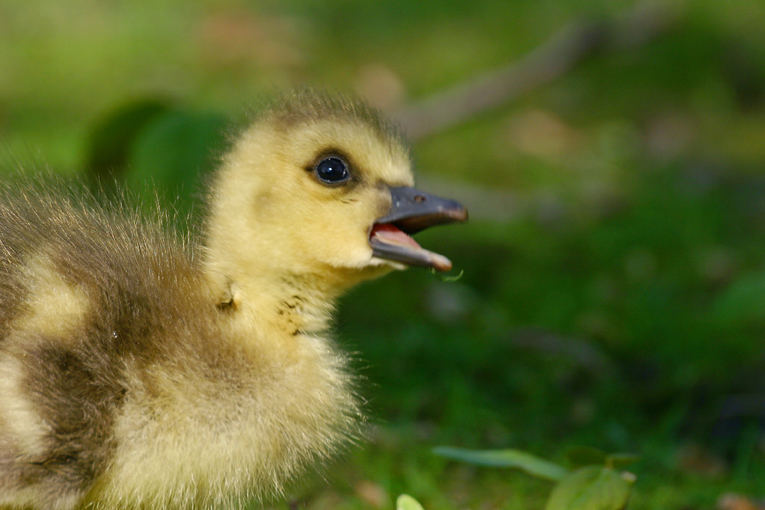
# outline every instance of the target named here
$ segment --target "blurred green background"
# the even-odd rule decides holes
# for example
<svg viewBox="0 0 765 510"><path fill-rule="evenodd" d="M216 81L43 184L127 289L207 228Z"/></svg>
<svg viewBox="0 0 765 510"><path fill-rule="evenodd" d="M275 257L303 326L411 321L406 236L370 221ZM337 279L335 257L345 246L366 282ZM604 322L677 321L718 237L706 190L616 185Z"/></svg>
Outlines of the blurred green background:
<svg viewBox="0 0 765 510"><path fill-rule="evenodd" d="M663 2L671 19L663 32L635 45L598 50L553 81L417 140L413 150L421 187L461 199L473 213L469 224L422 233L420 242L450 256L465 276L449 284L422 270L410 270L358 288L341 303L336 329L344 348L357 352L372 424L369 441L351 453L294 495L308 509L392 508L395 495L407 491L429 508L541 509L549 485L514 472L456 464L432 455L431 447L444 444L475 448L521 448L559 461L573 444L641 454L631 509L741 509L719 499L730 492L756 500L765 498L765 32L765 2ZM164 202L195 214L200 183L226 145L225 131L242 124L250 105L291 87L308 85L353 92L393 115L439 92L516 61L576 20L610 21L635 4L627 1L332 1L156 0L152 2L10 0L0 3L0 165L5 171L51 169L69 175L115 177L142 193L150 180Z"/></svg>

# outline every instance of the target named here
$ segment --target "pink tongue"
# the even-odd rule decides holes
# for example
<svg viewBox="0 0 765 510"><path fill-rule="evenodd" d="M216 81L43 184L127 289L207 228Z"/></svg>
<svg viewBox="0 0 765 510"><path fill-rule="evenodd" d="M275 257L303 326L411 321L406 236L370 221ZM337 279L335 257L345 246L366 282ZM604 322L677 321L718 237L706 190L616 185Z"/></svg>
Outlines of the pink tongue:
<svg viewBox="0 0 765 510"><path fill-rule="evenodd" d="M421 249L420 245L412 238L395 226L391 224L375 224L369 237L375 237L379 239L384 243L410 247L418 249Z"/></svg>

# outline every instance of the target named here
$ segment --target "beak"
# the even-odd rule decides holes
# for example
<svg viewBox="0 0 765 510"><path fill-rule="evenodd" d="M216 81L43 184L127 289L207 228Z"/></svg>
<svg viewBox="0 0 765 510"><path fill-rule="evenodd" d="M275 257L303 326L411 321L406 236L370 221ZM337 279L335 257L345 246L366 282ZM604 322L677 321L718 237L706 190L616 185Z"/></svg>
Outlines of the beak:
<svg viewBox="0 0 765 510"><path fill-rule="evenodd" d="M459 203L453 200L441 198L410 187L391 187L390 191L392 200L391 208L387 215L376 220L370 233L369 241L375 257L403 263L408 265L430 267L440 271L449 271L452 266L451 261L442 255L424 249L408 234L413 234L431 226L455 222L461 222L467 219L467 210Z"/></svg>

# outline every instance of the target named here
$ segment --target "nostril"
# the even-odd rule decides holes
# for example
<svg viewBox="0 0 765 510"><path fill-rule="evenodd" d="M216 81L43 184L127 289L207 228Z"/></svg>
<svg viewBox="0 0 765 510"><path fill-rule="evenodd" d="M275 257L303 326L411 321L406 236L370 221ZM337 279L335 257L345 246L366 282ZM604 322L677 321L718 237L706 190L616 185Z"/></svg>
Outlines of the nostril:
<svg viewBox="0 0 765 510"><path fill-rule="evenodd" d="M418 195L415 195L414 200L415 202L420 203L424 202L426 201L426 197L423 195Z"/></svg>

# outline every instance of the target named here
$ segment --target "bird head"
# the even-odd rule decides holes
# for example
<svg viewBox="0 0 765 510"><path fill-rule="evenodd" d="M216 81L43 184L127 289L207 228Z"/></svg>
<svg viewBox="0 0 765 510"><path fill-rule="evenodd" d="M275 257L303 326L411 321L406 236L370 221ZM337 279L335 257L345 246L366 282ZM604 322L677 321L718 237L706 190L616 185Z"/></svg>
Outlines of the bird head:
<svg viewBox="0 0 765 510"><path fill-rule="evenodd" d="M223 273L287 270L293 274L318 274L336 278L341 287L394 269L414 265L447 270L452 266L446 257L422 248L409 235L432 225L466 219L467 211L458 203L415 190L408 149L399 133L363 103L310 93L300 93L288 98L267 110L238 139L224 160L211 189L208 250L219 251L211 257L230 267L219 268Z"/></svg>

